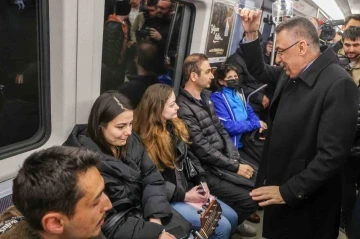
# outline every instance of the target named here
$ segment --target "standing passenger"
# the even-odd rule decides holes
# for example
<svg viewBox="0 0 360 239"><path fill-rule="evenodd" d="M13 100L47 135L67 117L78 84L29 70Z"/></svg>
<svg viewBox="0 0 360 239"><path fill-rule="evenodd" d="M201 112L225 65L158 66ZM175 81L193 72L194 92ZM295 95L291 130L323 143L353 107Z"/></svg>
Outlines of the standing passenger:
<svg viewBox="0 0 360 239"><path fill-rule="evenodd" d="M314 26L308 19L301 17L294 17L276 27L277 64L281 63L284 67L274 67L266 65L261 59L261 49L256 33L260 24L261 14L243 8L241 12L243 26L245 31L245 43L240 45L247 65L252 75L257 79L274 84L276 88L269 111L269 130L266 140L257 180L258 188L250 192L253 199L259 202L259 206L266 206L264 213L263 236L269 239L283 239L287 238L298 239L334 239L338 238L340 217L341 197L341 167L347 158L354 139L358 104L358 93L355 85L347 72L338 65L337 57L330 47L321 53L318 34Z"/></svg>
<svg viewBox="0 0 360 239"><path fill-rule="evenodd" d="M150 157L160 171L170 187L171 203L172 207L188 220L193 226L194 230L200 230L200 216L197 212L197 209L185 202L205 203L211 193L206 183L205 172L197 158L188 150L189 136L185 123L181 120L177 118L177 112L179 108L175 102L176 98L174 92L170 86L162 84L155 84L147 89L138 107L135 112L134 128L139 135ZM224 203L219 200L222 210L221 220L218 223L214 236L208 237L214 239L227 239L231 237L231 233L235 231L237 224L237 215L234 210ZM200 189L200 183L204 188Z"/></svg>

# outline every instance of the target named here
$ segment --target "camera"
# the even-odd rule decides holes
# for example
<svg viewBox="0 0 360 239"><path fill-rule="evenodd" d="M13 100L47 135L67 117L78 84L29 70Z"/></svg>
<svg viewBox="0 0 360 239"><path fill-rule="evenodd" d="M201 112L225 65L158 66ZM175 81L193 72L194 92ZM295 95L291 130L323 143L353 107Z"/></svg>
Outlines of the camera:
<svg viewBox="0 0 360 239"><path fill-rule="evenodd" d="M335 36L336 32L335 30L335 26L342 25L344 24L344 20L328 20L322 25L321 29L322 29L321 33L320 38L321 39L327 42L328 41L332 40Z"/></svg>
<svg viewBox="0 0 360 239"><path fill-rule="evenodd" d="M135 32L136 36L136 40L139 41L143 40L150 36L150 29L148 28L144 28L146 29L138 30Z"/></svg>
<svg viewBox="0 0 360 239"><path fill-rule="evenodd" d="M351 71L350 64L350 59L347 57L343 55L338 54L337 56L339 61L339 65L344 69L349 72Z"/></svg>

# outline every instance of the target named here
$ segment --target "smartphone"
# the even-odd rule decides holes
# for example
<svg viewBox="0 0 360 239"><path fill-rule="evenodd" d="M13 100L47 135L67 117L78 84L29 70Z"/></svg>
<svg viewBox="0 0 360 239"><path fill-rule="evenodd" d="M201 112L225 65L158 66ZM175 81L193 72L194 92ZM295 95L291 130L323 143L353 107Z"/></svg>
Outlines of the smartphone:
<svg viewBox="0 0 360 239"><path fill-rule="evenodd" d="M182 226L178 225L180 226L176 226L167 230L166 231L174 236L178 239L184 239L188 237L188 236L182 227Z"/></svg>

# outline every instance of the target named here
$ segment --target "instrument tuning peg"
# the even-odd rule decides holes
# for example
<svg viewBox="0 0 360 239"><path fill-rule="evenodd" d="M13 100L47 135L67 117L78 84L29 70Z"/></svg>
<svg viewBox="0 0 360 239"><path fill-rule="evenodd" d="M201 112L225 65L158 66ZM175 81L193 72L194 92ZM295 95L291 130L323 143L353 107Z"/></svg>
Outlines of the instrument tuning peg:
<svg viewBox="0 0 360 239"><path fill-rule="evenodd" d="M202 208L206 210L208 206L207 204L204 204L203 203Z"/></svg>
<svg viewBox="0 0 360 239"><path fill-rule="evenodd" d="M200 214L203 212L200 208L198 211L197 209L197 213Z"/></svg>

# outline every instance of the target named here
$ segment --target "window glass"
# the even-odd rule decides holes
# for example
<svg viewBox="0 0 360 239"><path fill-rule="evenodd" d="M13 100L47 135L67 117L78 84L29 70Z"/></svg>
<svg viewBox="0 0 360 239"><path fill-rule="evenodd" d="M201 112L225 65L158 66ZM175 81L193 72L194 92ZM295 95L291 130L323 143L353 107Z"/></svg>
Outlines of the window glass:
<svg viewBox="0 0 360 239"><path fill-rule="evenodd" d="M43 102L47 99L42 94L48 84L49 79L43 79L44 74L41 72L49 71L48 60L45 63L41 56L44 51L45 41L48 45L48 38L42 35L44 28L47 27L47 22L43 22L39 17L45 18L46 14L41 16L42 6L46 6L43 1L37 0L1 0L0 5L0 116L0 154L8 150L7 146L26 141L31 138L38 138L26 145L38 143L42 137L34 137L39 136L37 132L42 131L42 136L45 135L43 126L47 123L44 115L50 116L42 109L48 104ZM11 150L16 149L12 146Z"/></svg>
<svg viewBox="0 0 360 239"><path fill-rule="evenodd" d="M178 54L179 36L181 25L183 21L184 6L181 2L175 15L176 4L168 0L130 0L130 4L120 0L106 0L105 3L102 62L101 87L101 93L110 90L116 90L121 89L126 82L135 80L136 81L139 75L153 76L148 78L148 84L156 82L174 85L174 70ZM170 31L172 23L174 26L172 33ZM139 48L146 49L142 52ZM153 46L157 50L154 52Z"/></svg>

